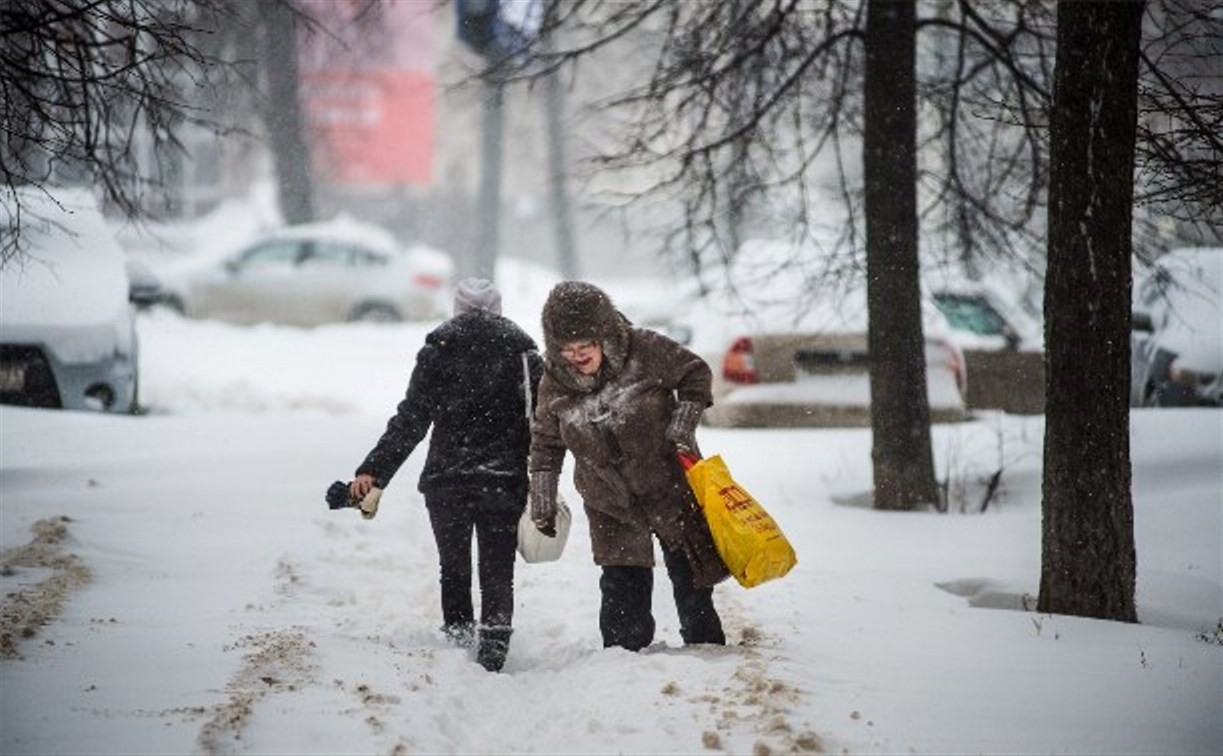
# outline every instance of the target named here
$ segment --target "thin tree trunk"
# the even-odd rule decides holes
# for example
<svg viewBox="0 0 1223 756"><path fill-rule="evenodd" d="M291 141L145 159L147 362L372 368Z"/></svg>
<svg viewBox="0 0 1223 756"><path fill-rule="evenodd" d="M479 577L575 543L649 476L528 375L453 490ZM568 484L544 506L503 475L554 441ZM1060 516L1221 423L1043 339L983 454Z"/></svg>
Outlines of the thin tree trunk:
<svg viewBox="0 0 1223 756"><path fill-rule="evenodd" d="M938 492L933 463L920 299L916 199L916 102L915 9L914 3L869 0L867 10L864 123L864 160L871 406L873 440L872 453L876 508L906 510L937 502Z"/></svg>
<svg viewBox="0 0 1223 756"><path fill-rule="evenodd" d="M499 238L502 173L502 151L504 124L504 85L499 72L493 72L484 78L481 83L484 99L482 106L481 137L481 166L479 192L477 207L477 225L472 258L474 267L471 274L494 281L497 256L499 252Z"/></svg>
<svg viewBox="0 0 1223 756"><path fill-rule="evenodd" d="M280 209L286 223L292 225L314 221L314 202L309 149L298 94L298 65L296 35L296 18L288 0L261 0L257 5L262 16L264 36L264 66L268 89L268 99L264 120L273 157L278 184Z"/></svg>
<svg viewBox="0 0 1223 756"><path fill-rule="evenodd" d="M1042 569L1038 611L1135 622L1135 556L1129 439L1131 236L1138 58L1143 5L1138 2L1060 3L1052 119L1048 257L1045 300L1046 382L1046 422L1042 497L1043 515Z"/></svg>
<svg viewBox="0 0 1223 756"><path fill-rule="evenodd" d="M569 169L566 146L568 134L564 121L564 95L559 71L555 71L546 76L544 83L545 112L548 134L548 161L549 184L556 242L556 257L561 275L567 279L574 280L580 278L577 244L573 226L573 215L568 186L567 175ZM551 38L545 38L543 42L545 51L552 52L554 48Z"/></svg>

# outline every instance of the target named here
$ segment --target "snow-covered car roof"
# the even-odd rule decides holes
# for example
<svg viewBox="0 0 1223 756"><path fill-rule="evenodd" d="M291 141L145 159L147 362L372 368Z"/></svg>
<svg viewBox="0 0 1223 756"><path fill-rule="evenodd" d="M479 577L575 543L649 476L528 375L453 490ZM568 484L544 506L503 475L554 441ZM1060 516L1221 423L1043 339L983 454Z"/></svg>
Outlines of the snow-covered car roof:
<svg viewBox="0 0 1223 756"><path fill-rule="evenodd" d="M42 322L53 319L66 323L91 322L114 315L115 302L126 302L126 278L121 251L106 227L91 194L80 190L56 190L55 199L40 191L19 190L21 204L20 231L24 254L8 262L3 269L4 295L0 305L0 314L8 325L33 319ZM2 205L6 230L14 216L14 203L7 196Z"/></svg>
<svg viewBox="0 0 1223 756"><path fill-rule="evenodd" d="M81 361L114 351L116 338L125 338L123 328L117 326L129 319L128 282L121 250L104 221L92 193L78 189L53 189L54 197L39 189L23 188L3 197L0 208L6 233L10 228L20 202L20 233L25 254L6 263L0 271L0 334L5 342L32 341L49 343L65 361Z"/></svg>
<svg viewBox="0 0 1223 756"><path fill-rule="evenodd" d="M359 220L347 215L341 215L332 220L308 223L284 227L260 236L259 241L271 239L304 239L325 240L359 245L374 251L390 255L400 254L404 252L403 248L389 231L379 226Z"/></svg>
<svg viewBox="0 0 1223 756"><path fill-rule="evenodd" d="M248 248L254 244L275 239L285 239L327 241L358 246L392 258L407 261L420 270L447 276L454 270L453 260L445 252L420 244L405 247L401 245L391 232L381 226L357 219L347 214L342 214L331 220L288 226L266 233L243 248Z"/></svg>
<svg viewBox="0 0 1223 756"><path fill-rule="evenodd" d="M1162 286L1164 299L1155 305L1160 312L1157 339L1160 346L1215 371L1223 362L1223 247L1175 249L1156 260L1150 275L1166 275L1170 277Z"/></svg>

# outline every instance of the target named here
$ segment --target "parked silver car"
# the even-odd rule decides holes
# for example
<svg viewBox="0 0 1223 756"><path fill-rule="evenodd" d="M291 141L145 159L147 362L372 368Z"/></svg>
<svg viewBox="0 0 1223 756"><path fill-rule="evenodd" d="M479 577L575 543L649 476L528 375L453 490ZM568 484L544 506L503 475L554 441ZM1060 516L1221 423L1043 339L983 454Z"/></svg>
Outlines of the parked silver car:
<svg viewBox="0 0 1223 756"><path fill-rule="evenodd" d="M294 226L269 234L220 261L160 272L162 302L190 317L215 319L242 324L269 322L308 326L334 322L422 320L442 316L446 310L445 293L449 286L453 265L448 255L423 247L403 249L385 229L349 218L334 221Z"/></svg>
<svg viewBox="0 0 1223 756"><path fill-rule="evenodd" d="M1149 271L1139 273L1133 292L1131 351L1131 406L1223 406L1223 248L1177 248L1157 259Z"/></svg>
<svg viewBox="0 0 1223 756"><path fill-rule="evenodd" d="M39 191L18 190L18 195L6 195L0 205L6 233L11 233L17 197L21 208L20 232L24 254L7 262L0 271L0 403L28 406L131 413L137 409L138 343L123 254L107 227L92 195L84 190L53 189L54 199Z"/></svg>

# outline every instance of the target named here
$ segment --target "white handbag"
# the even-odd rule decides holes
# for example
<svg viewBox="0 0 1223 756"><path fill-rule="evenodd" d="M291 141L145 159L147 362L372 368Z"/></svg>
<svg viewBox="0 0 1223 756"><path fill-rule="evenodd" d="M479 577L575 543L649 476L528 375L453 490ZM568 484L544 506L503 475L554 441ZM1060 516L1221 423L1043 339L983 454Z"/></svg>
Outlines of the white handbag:
<svg viewBox="0 0 1223 756"><path fill-rule="evenodd" d="M517 547L525 562L534 563L556 561L561 555L567 540L572 520L572 513L558 491L557 498L557 511L555 521L555 536L548 536L538 530L531 519L529 505L524 511L518 523L517 532ZM529 428L531 420L532 401L530 371L527 353L523 351L522 358L526 420Z"/></svg>
<svg viewBox="0 0 1223 756"><path fill-rule="evenodd" d="M572 520L572 513L559 493L557 499L557 512L555 521L556 535L552 538L540 532L531 519L529 508L525 510L518 523L517 534L518 551L527 563L549 562L558 560L562 554L567 540Z"/></svg>

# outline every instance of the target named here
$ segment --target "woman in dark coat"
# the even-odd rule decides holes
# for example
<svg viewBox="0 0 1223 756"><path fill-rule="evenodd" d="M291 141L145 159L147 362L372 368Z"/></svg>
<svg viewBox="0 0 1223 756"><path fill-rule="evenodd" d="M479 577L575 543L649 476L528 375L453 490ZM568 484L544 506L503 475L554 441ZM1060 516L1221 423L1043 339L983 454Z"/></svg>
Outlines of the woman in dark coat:
<svg viewBox="0 0 1223 756"><path fill-rule="evenodd" d="M584 282L562 282L552 290L544 307L545 365L532 429L530 506L532 521L545 532L554 524L558 482L565 450L574 453L574 479L589 520L594 561L602 567L600 624L604 645L638 650L652 643L655 627L651 609L655 536L659 540L675 598L684 643L726 643L712 599L712 586L728 575L677 458L677 447L696 452L695 431L703 410L711 404L711 368L694 353L655 331L632 327L603 291Z"/></svg>
<svg viewBox="0 0 1223 756"><path fill-rule="evenodd" d="M513 580L517 524L525 508L528 484L527 461L530 440L525 391L529 377L532 397L543 369L535 342L500 312L500 295L490 282L480 279L464 279L457 287L454 316L429 334L417 356L407 392L381 438L356 471L350 494L359 501L373 487L385 487L432 426L428 455L417 487L424 495L439 554L443 633L464 646L475 640L472 589L471 541L473 529L477 540L481 612L476 659L492 672L501 669L508 649L513 609Z"/></svg>

